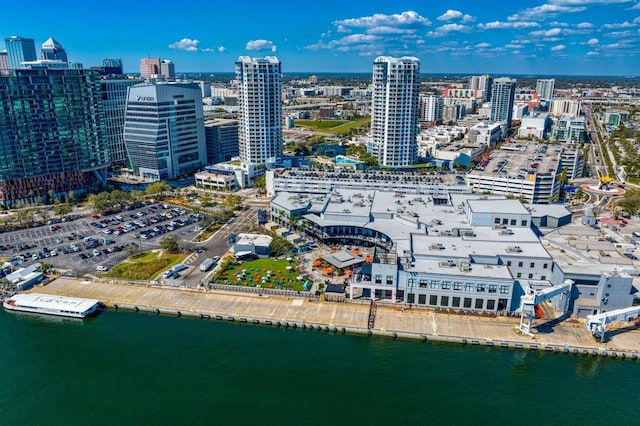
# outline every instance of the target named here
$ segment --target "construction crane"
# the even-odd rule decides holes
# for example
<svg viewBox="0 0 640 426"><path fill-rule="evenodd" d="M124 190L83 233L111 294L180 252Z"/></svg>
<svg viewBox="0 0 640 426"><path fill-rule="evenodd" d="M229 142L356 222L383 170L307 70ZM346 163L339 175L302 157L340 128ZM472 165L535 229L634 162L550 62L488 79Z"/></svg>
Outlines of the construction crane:
<svg viewBox="0 0 640 426"><path fill-rule="evenodd" d="M599 338L601 342L605 341L606 328L607 324L618 321L627 321L640 315L640 306L631 306L633 307L624 308L587 316L587 326L597 340Z"/></svg>
<svg viewBox="0 0 640 426"><path fill-rule="evenodd" d="M571 280L565 280L565 282L559 285L551 286L547 288L537 290L530 288L528 289L526 294L521 297L521 303L518 310L521 312L521 318L519 327L519 331L531 337L534 337L531 328L532 321L535 315L535 306L540 303L559 295L564 299L563 313L566 313L568 306L568 302L570 298L570 292L574 282Z"/></svg>
<svg viewBox="0 0 640 426"><path fill-rule="evenodd" d="M614 179L606 174L599 168L596 169L598 176L599 182L599 190L607 190L611 189L609 185L613 182Z"/></svg>

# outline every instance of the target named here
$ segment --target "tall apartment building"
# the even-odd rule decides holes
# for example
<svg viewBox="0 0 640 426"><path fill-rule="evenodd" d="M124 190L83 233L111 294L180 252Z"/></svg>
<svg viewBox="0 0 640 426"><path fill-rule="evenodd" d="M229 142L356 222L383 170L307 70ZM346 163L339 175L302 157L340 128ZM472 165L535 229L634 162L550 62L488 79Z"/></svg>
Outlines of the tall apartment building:
<svg viewBox="0 0 640 426"><path fill-rule="evenodd" d="M123 135L128 157L134 173L146 180L158 181L165 179L172 179L192 173L202 168L206 161L206 151L201 91L197 84L139 84L128 88Z"/></svg>
<svg viewBox="0 0 640 426"><path fill-rule="evenodd" d="M580 115L581 109L581 100L561 98L558 98L551 101L550 113L553 115L562 115L566 114L575 115L575 116Z"/></svg>
<svg viewBox="0 0 640 426"><path fill-rule="evenodd" d="M277 57L269 56L262 58L252 58L241 55L235 65L236 79L238 83L239 127L239 153L242 163L255 165L279 163L283 155L282 131L281 78L281 64Z"/></svg>
<svg viewBox="0 0 640 426"><path fill-rule="evenodd" d="M511 127L512 115L515 94L516 82L508 78L498 78L494 80L492 87L491 113L490 118L493 121L504 122L506 127Z"/></svg>
<svg viewBox="0 0 640 426"><path fill-rule="evenodd" d="M62 44L56 40L51 37L42 44L41 49L41 59L46 60L58 60L66 63L68 60L66 52Z"/></svg>
<svg viewBox="0 0 640 426"><path fill-rule="evenodd" d="M232 119L216 119L205 123L205 133L207 157L207 165L215 164L231 160L239 155L238 143L239 139L239 124L238 120Z"/></svg>
<svg viewBox="0 0 640 426"><path fill-rule="evenodd" d="M1 52L0 50L0 75L9 75L9 65L8 54L6 50L2 50Z"/></svg>
<svg viewBox="0 0 640 426"><path fill-rule="evenodd" d="M554 90L555 86L555 79L538 79L536 85L536 90L539 99L548 100L553 99Z"/></svg>
<svg viewBox="0 0 640 426"><path fill-rule="evenodd" d="M371 153L381 165L390 166L404 166L414 164L417 160L417 142L419 107L419 93L420 85L419 81L420 61L414 57L407 57L397 58L381 56L375 59L373 66L373 84L371 134L372 138L370 146Z"/></svg>
<svg viewBox="0 0 640 426"><path fill-rule="evenodd" d="M175 78L175 66L172 60L155 58L142 58L140 64L140 76L145 79L149 80L154 79L171 79Z"/></svg>
<svg viewBox="0 0 640 426"><path fill-rule="evenodd" d="M117 169L128 166L128 159L123 136L124 122L128 88L137 84L143 83L142 79L133 79L122 78L118 79L110 79L100 80L104 117L104 135L107 141L111 162L111 169Z"/></svg>
<svg viewBox="0 0 640 426"><path fill-rule="evenodd" d="M107 142L103 134L104 122L101 87L94 74L84 70L31 70L21 69L13 71L9 76L0 76L0 202L8 206L57 198L70 192L80 193L88 190L99 181L105 182L109 158Z"/></svg>
<svg viewBox="0 0 640 426"><path fill-rule="evenodd" d="M491 98L491 91L493 80L491 76L485 74L480 76L473 76L469 77L468 88L475 91L480 97L481 95L483 101L489 101Z"/></svg>
<svg viewBox="0 0 640 426"><path fill-rule="evenodd" d="M18 69L22 68L22 62L29 61L34 61L37 59L36 55L35 44L33 39L16 36L12 36L8 38L5 38L5 45L8 53L9 69Z"/></svg>
<svg viewBox="0 0 640 426"><path fill-rule="evenodd" d="M420 107L420 121L438 123L442 121L442 113L444 101L442 96L428 95L422 95L419 97Z"/></svg>
<svg viewBox="0 0 640 426"><path fill-rule="evenodd" d="M162 59L160 62L160 75L166 79L171 79L175 78L175 64L171 61L166 59Z"/></svg>

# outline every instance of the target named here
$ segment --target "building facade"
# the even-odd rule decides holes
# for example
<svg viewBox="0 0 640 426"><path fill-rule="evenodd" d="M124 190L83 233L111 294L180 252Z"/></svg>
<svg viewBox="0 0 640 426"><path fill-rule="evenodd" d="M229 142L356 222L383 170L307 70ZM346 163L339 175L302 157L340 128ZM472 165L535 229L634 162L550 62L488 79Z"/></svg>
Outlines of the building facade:
<svg viewBox="0 0 640 426"><path fill-rule="evenodd" d="M144 180L156 181L181 177L201 169L206 164L206 149L201 92L198 84L140 84L128 88L124 127L124 142L133 172Z"/></svg>
<svg viewBox="0 0 640 426"><path fill-rule="evenodd" d="M35 44L33 39L16 36L5 38L5 45L7 50L9 65L9 69L18 69L22 68L22 62L29 61L36 61L37 57L36 55Z"/></svg>
<svg viewBox="0 0 640 426"><path fill-rule="evenodd" d="M46 60L58 60L67 63L68 61L67 55L65 50L61 43L51 37L42 44L41 49L41 59Z"/></svg>
<svg viewBox="0 0 640 426"><path fill-rule="evenodd" d="M98 182L106 182L106 170L110 162L107 141L104 135L104 118L101 87L94 74L83 70L14 70L11 75L0 77L0 201L9 206L57 198L71 192L80 193L88 190Z"/></svg>
<svg viewBox="0 0 640 426"><path fill-rule="evenodd" d="M420 96L419 100L420 102L420 121L430 122L434 123L438 123L442 122L442 113L444 102L442 96L429 95L427 96Z"/></svg>
<svg viewBox="0 0 640 426"><path fill-rule="evenodd" d="M238 120L230 119L216 119L205 123L205 135L207 150L207 165L228 161L239 155L238 143L239 137L239 125Z"/></svg>
<svg viewBox="0 0 640 426"><path fill-rule="evenodd" d="M415 164L417 160L417 142L419 110L419 93L420 85L419 81L420 61L414 57L408 57L396 58L381 56L374 61L373 70L372 116L371 125L371 153L381 165L394 167Z"/></svg>
<svg viewBox="0 0 640 426"><path fill-rule="evenodd" d="M9 75L9 65L8 54L6 50L2 50L1 52L0 50L0 75Z"/></svg>
<svg viewBox="0 0 640 426"><path fill-rule="evenodd" d="M129 166L126 148L124 142L123 133L128 87L144 82L140 79L131 79L122 78L114 79L100 80L102 92L102 99L104 115L104 135L108 144L111 163L110 168L115 169Z"/></svg>
<svg viewBox="0 0 640 426"><path fill-rule="evenodd" d="M492 87L491 113L490 117L492 121L504 122L506 127L511 127L512 115L515 93L516 84L515 81L508 78L498 78L494 80Z"/></svg>
<svg viewBox="0 0 640 426"><path fill-rule="evenodd" d="M536 90L539 99L547 100L548 101L553 99L554 90L555 86L555 79L538 79L536 83Z"/></svg>
<svg viewBox="0 0 640 426"><path fill-rule="evenodd" d="M236 78L238 82L239 128L239 155L242 162L246 164L276 164L282 161L283 151L282 135L281 64L277 57L271 56L263 58L252 58L241 55L235 65Z"/></svg>

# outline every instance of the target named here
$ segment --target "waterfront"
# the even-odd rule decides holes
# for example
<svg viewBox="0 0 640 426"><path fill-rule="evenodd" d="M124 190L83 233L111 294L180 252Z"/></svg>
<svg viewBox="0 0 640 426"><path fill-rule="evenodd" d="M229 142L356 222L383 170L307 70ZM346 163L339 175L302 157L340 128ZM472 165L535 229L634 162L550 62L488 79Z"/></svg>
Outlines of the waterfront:
<svg viewBox="0 0 640 426"><path fill-rule="evenodd" d="M222 422L232 424L395 424L406 421L418 424L522 424L540 420L553 424L634 424L635 393L640 374L637 362L597 357L467 346L270 327L108 310L99 316L85 321L0 312L2 388L2 424L77 424L89 422L100 424L185 424Z"/></svg>

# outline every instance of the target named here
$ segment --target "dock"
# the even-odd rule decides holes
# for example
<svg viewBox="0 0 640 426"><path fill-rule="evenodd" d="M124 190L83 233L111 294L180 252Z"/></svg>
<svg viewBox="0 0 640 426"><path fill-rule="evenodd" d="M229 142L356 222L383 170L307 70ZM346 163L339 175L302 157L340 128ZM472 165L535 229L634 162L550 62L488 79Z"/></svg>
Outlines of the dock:
<svg viewBox="0 0 640 426"><path fill-rule="evenodd" d="M49 294L87 298L101 300L108 308L129 310L171 315L196 317L205 319L297 328L339 333L354 333L431 341L436 341L483 346L605 356L616 358L633 359L640 357L640 330L610 331L608 342L602 343L595 340L582 322L574 321L561 322L538 332L535 339L516 333L519 317L492 317L457 315L382 303L376 304L373 322L371 316L371 307L369 303L330 302L304 298L239 293L231 291L192 290L123 284L115 282L103 282L63 277L54 280L45 286L33 291L45 291Z"/></svg>

